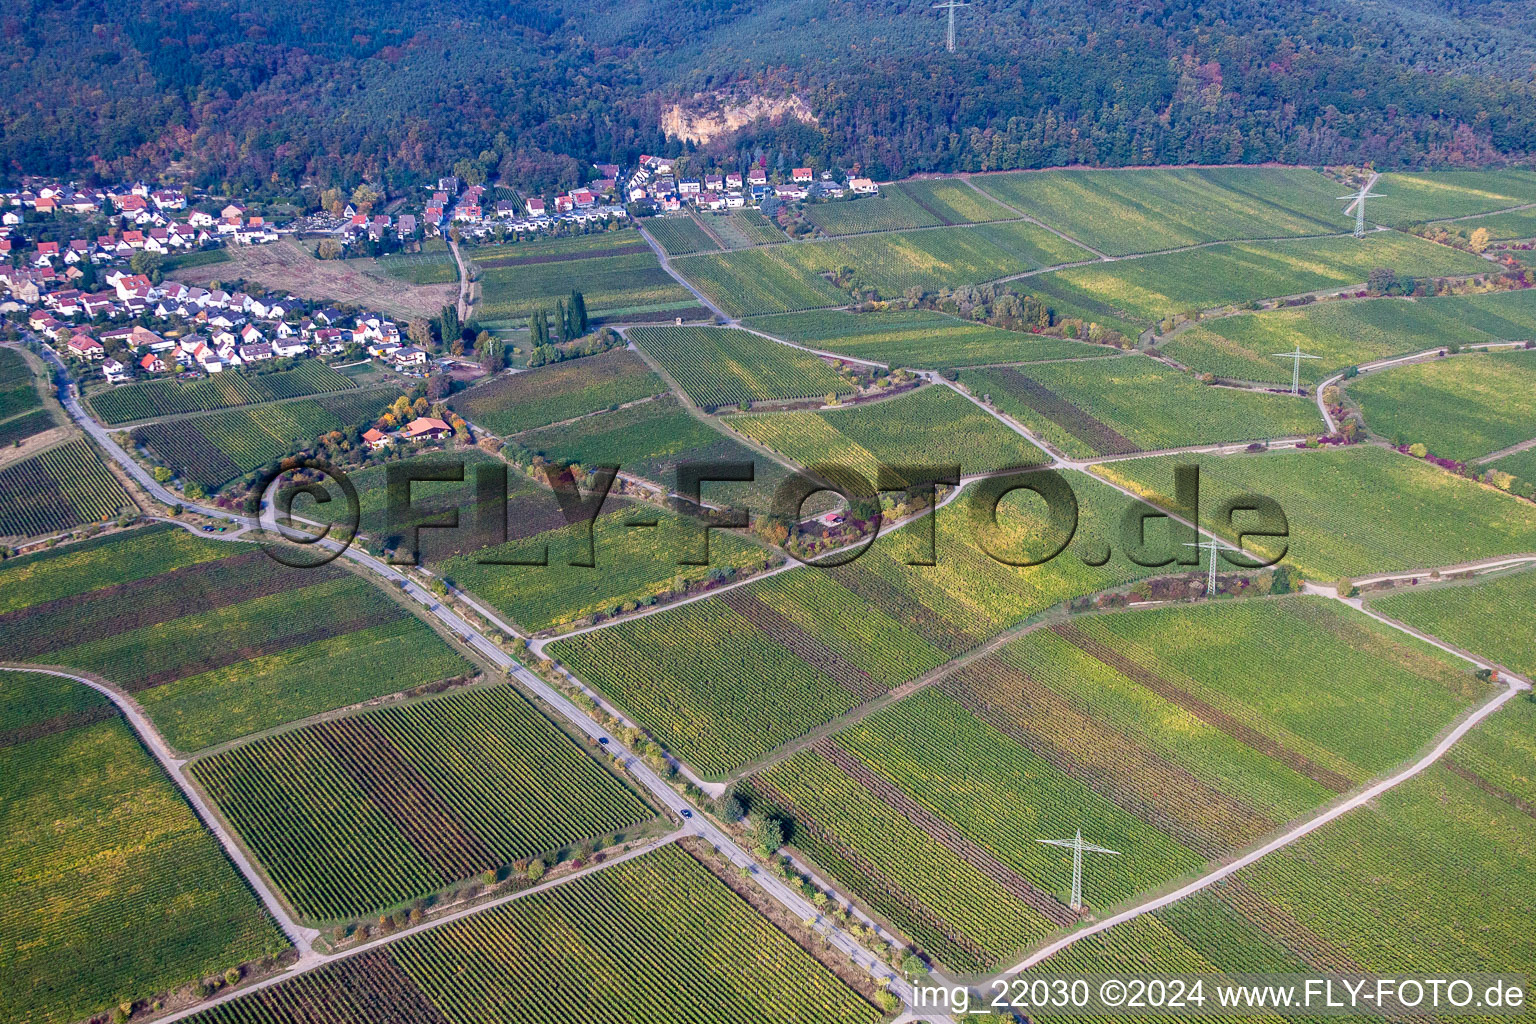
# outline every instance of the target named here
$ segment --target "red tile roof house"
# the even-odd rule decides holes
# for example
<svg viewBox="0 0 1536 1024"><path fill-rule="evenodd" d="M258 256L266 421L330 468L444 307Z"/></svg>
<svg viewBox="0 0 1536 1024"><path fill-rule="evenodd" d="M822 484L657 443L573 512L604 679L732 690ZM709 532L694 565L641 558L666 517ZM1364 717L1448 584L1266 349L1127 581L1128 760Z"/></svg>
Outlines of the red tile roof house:
<svg viewBox="0 0 1536 1024"><path fill-rule="evenodd" d="M453 430L448 424L440 419L428 417L421 417L410 422L405 428L406 437L411 440L419 440L425 438L436 439L453 434Z"/></svg>
<svg viewBox="0 0 1536 1024"><path fill-rule="evenodd" d="M78 333L70 338L67 347L74 354L87 359L100 359L105 357L105 350L101 343L84 333Z"/></svg>
<svg viewBox="0 0 1536 1024"><path fill-rule="evenodd" d="M814 178L812 168L793 168L792 177L795 182L811 182Z"/></svg>
<svg viewBox="0 0 1536 1024"><path fill-rule="evenodd" d="M378 450L388 446L391 442L390 438L376 428L371 428L362 434L362 439L369 448L373 450Z"/></svg>

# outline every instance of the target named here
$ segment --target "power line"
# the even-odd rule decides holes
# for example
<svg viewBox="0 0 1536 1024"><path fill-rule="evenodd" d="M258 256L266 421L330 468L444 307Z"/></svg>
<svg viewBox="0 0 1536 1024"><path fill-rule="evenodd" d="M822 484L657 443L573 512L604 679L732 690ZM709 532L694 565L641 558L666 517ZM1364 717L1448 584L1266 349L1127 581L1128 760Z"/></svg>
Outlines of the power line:
<svg viewBox="0 0 1536 1024"><path fill-rule="evenodd" d="M932 5L936 9L947 9L948 13L947 38L947 51L953 53L955 49L956 28L955 23L955 12L956 8L969 5L969 3L958 0L946 0L946 2Z"/></svg>

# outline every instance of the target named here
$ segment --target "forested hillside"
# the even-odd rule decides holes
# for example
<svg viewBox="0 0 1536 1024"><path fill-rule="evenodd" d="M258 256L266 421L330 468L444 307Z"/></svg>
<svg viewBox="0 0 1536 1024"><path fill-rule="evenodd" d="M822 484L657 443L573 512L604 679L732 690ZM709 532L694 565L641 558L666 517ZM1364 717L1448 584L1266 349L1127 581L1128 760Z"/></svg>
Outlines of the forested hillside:
<svg viewBox="0 0 1536 1024"><path fill-rule="evenodd" d="M675 102L705 97L799 96L817 121L755 124L709 144L727 165L757 157L853 165L880 178L920 172L1093 164L1374 161L1380 166L1473 164L1536 149L1536 36L1514 2L1417 0L1385 7L1359 0L1260 3L1256 0L1066 0L980 0L960 12L959 53L944 53L941 15L924 0L662 0L658 3L311 0L259 5L243 0L142 0L122 6L99 0L16 0L0 18L8 59L0 71L0 161L9 173L95 172L105 178L177 168L207 185L425 179L466 158L526 186L568 183L592 160L626 161L641 151L665 150L659 119Z"/></svg>

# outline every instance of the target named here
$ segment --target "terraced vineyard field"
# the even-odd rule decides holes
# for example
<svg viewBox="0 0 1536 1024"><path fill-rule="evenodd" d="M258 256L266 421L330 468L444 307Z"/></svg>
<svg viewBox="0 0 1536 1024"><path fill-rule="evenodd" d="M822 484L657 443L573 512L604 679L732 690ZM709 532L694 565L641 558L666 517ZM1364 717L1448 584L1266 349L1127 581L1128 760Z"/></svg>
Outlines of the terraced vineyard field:
<svg viewBox="0 0 1536 1024"><path fill-rule="evenodd" d="M485 319L509 318L522 321L538 310L552 310L575 289L582 292L587 310L595 316L614 310L688 301L692 296L663 270L654 254L635 230L629 229L563 238L479 248L469 254L477 266L482 299L476 306L477 315Z"/></svg>
<svg viewBox="0 0 1536 1024"><path fill-rule="evenodd" d="M1359 404L1366 425L1375 435L1408 443L1423 443L1437 456L1464 462L1536 437L1536 352L1517 351L1469 355L1390 368L1348 383L1347 394Z"/></svg>
<svg viewBox="0 0 1536 1024"><path fill-rule="evenodd" d="M1333 971L1387 976L1484 971L1528 972L1536 967L1536 944L1524 923L1536 910L1536 889L1528 883L1536 864L1528 767L1536 706L1518 699L1478 727L1439 763L1400 786L1198 894L1074 944L1035 968L1043 974L1117 971L1231 973ZM1477 928L1464 927L1469 908L1482 907L1489 888L1508 896L1480 913Z"/></svg>
<svg viewBox="0 0 1536 1024"><path fill-rule="evenodd" d="M743 207L724 213L710 213L705 215L711 228L726 244L726 249L734 249L757 245L782 243L789 239L775 224L754 207Z"/></svg>
<svg viewBox="0 0 1536 1024"><path fill-rule="evenodd" d="M1115 359L1030 366L963 370L959 381L977 396L988 396L998 408L1070 456L1085 457L1172 448L1225 441L1261 440L1320 432L1323 424L1315 406L1306 397L1206 386L1192 376L1139 354Z"/></svg>
<svg viewBox="0 0 1536 1024"><path fill-rule="evenodd" d="M1499 240L1508 240L1536 238L1536 209L1530 208L1511 212L1490 214L1444 226L1453 227L1471 233L1481 228L1488 230L1490 239Z"/></svg>
<svg viewBox="0 0 1536 1024"><path fill-rule="evenodd" d="M1380 231L1359 239L1339 237L1258 243L1234 243L1131 260L1064 269L1030 281L1031 290L1048 289L1090 309L1096 304L1116 310L1123 316L1149 323L1176 313L1363 283L1373 268L1390 266L1401 276L1469 275L1486 271L1488 264L1475 256L1400 233Z"/></svg>
<svg viewBox="0 0 1536 1024"><path fill-rule="evenodd" d="M964 476L1045 463L1045 454L949 387L930 385L891 399L832 410L735 416L726 419L727 425L803 467L826 462L856 470L872 484L877 481L879 465L959 465Z"/></svg>
<svg viewBox="0 0 1536 1024"><path fill-rule="evenodd" d="M666 392L666 384L634 354L621 348L599 354L512 374L499 375L452 397L452 407L468 421L503 437Z"/></svg>
<svg viewBox="0 0 1536 1024"><path fill-rule="evenodd" d="M324 396L151 424L133 430L131 438L148 449L159 462L207 489L216 490L240 476L303 447L305 443L332 431L350 429L373 422L399 393L378 389Z"/></svg>
<svg viewBox="0 0 1536 1024"><path fill-rule="evenodd" d="M943 222L936 213L926 208L912 195L901 189L887 188L872 196L855 196L847 199L805 204L805 217L827 235L841 235L940 226Z"/></svg>
<svg viewBox="0 0 1536 1024"><path fill-rule="evenodd" d="M1094 822L1092 840L1136 856L1094 864L1092 907L1109 907L1236 851L1407 757L1486 691L1462 665L1320 597L1203 606L1133 614L1092 616L1038 630L754 777L753 791L794 819L790 841L952 968L977 971L1076 918L1068 907L1070 857L1034 841L1069 820ZM1317 660L1371 684L1327 694L1290 668L1295 659Z"/></svg>
<svg viewBox="0 0 1536 1024"><path fill-rule="evenodd" d="M645 221L645 229L670 256L719 251L719 247L690 215L682 215L651 218Z"/></svg>
<svg viewBox="0 0 1536 1024"><path fill-rule="evenodd" d="M16 349L0 347L0 445L7 445L53 425L52 416L43 409L42 401L31 367L22 353Z"/></svg>
<svg viewBox="0 0 1536 1024"><path fill-rule="evenodd" d="M190 1019L196 1024L441 1024L499 1019L512 1012L522 1024L589 1024L596 1021L709 1021L713 1024L878 1024L879 1014L676 845L670 846L362 955L332 962L305 976L205 1011ZM557 942L562 955L547 955Z"/></svg>
<svg viewBox="0 0 1536 1024"><path fill-rule="evenodd" d="M779 463L741 443L730 434L713 428L680 407L676 398L666 397L589 417L567 424L531 431L516 437L517 444L549 461L588 466L610 464L674 491L678 484L678 467L687 463L752 463L755 479L750 482L707 482L700 487L705 502L767 512L774 492L789 471Z"/></svg>
<svg viewBox="0 0 1536 1024"><path fill-rule="evenodd" d="M105 423L114 424L175 414L216 410L281 399L298 398L355 388L356 383L317 360L305 360L292 370L255 375L227 371L189 382L168 379L118 386L96 394L88 400L92 408Z"/></svg>
<svg viewBox="0 0 1536 1024"><path fill-rule="evenodd" d="M929 291L965 284L975 284L1031 270L1092 258L1089 254L1037 225L1026 222L1005 222L975 226L886 233L823 240L683 258L674 267L733 316L750 316L845 305L849 296L827 278L846 267L852 269L854 285L876 289L882 297L898 297L914 286Z"/></svg>
<svg viewBox="0 0 1536 1024"><path fill-rule="evenodd" d="M879 693L976 646L1005 628L1067 599L1141 576L1147 571L1118 559L1098 568L1079 559L1104 546L1131 500L1087 478L1073 481L1080 508L1078 541L1069 551L1043 565L1016 567L993 560L980 545L1012 557L1046 554L1052 540L1039 507L1018 497L1003 500L995 532L972 520L966 494L938 513L934 549L923 519L881 538L857 561L836 569L800 568L733 592L554 642L546 649L585 681L604 692L678 756L709 777L722 777Z"/></svg>
<svg viewBox="0 0 1536 1024"><path fill-rule="evenodd" d="M134 502L101 461L89 441L81 437L0 469L0 536L38 536L62 531L87 523L114 519L123 511L136 509Z"/></svg>
<svg viewBox="0 0 1536 1024"><path fill-rule="evenodd" d="M710 566L684 565L679 561L693 551L678 514L636 503L599 516L592 528L592 566L571 564L588 558L586 522L569 527L563 525L493 548L483 549L445 560L437 567L441 575L492 605L528 631L543 631L577 625L594 615L609 615L680 593L686 585L738 571L762 569L771 553L728 531L713 531L709 546ZM528 564L546 558L548 564Z"/></svg>
<svg viewBox="0 0 1536 1024"><path fill-rule="evenodd" d="M677 382L694 402L707 408L751 402L805 398L852 392L855 388L821 358L740 329L693 326L647 326L633 328L628 335Z"/></svg>
<svg viewBox="0 0 1536 1024"><path fill-rule="evenodd" d="M946 225L988 222L1017 219L1016 213L960 180L953 178L934 178L899 182L882 187L882 193L888 195L899 194L909 198Z"/></svg>
<svg viewBox="0 0 1536 1024"><path fill-rule="evenodd" d="M552 857L568 845L638 827L655 813L509 686L495 686L405 705L395 705L258 740L195 762L192 771L295 909L308 920L344 919L381 912L520 859Z"/></svg>
<svg viewBox="0 0 1536 1024"><path fill-rule="evenodd" d="M752 318L747 326L806 345L896 367L939 369L984 364L1101 357L1113 354L1113 348L995 328L928 310L912 310L854 313L842 310L822 310Z"/></svg>
<svg viewBox="0 0 1536 1024"><path fill-rule="evenodd" d="M1446 472L1430 464L1374 445L1339 449L1273 451L1257 455L1209 456L1165 456L1096 465L1093 472L1162 504L1173 488L1173 466L1185 462L1200 467L1202 508L1210 511L1237 494L1264 494L1279 502L1289 521L1288 562L1310 577L1330 580L1398 570L1423 569L1536 550L1536 508L1518 498ZM1244 548L1274 556L1276 542L1250 538ZM1235 533L1208 513L1203 525L1233 540Z"/></svg>
<svg viewBox="0 0 1536 1024"><path fill-rule="evenodd" d="M1509 613L1511 609L1528 608L1536 593L1536 572L1520 571L1488 578L1473 585L1435 586L1404 588L1395 593L1372 594L1370 604L1376 611L1528 676L1536 676L1536 626L1528 616Z"/></svg>
<svg viewBox="0 0 1536 1024"><path fill-rule="evenodd" d="M6 563L0 571L0 587L23 584L0 616L0 645L15 659L73 666L96 673L131 692L173 746L188 751L341 706L467 673L472 670L433 631L372 585L333 564L319 569L289 569L253 546L132 531L82 551L72 548Z"/></svg>
<svg viewBox="0 0 1536 1024"><path fill-rule="evenodd" d="M1382 195L1367 206L1368 220L1397 227L1442 218L1467 216L1536 202L1536 173L1518 168L1474 171L1441 171L1425 173L1384 173L1372 190Z"/></svg>
<svg viewBox="0 0 1536 1024"><path fill-rule="evenodd" d="M1335 196L1342 194L1339 184L1305 168L1208 168L1204 169L1074 170L978 175L971 179L984 191L1111 256L1150 252L1216 240L1326 234L1345 230L1349 225Z"/></svg>
<svg viewBox="0 0 1536 1024"><path fill-rule="evenodd" d="M38 409L15 416L0 423L0 448L8 447L55 427L57 423L53 414L45 408Z"/></svg>
<svg viewBox="0 0 1536 1024"><path fill-rule="evenodd" d="M286 940L191 808L105 697L73 681L34 673L0 672L0 901L0 930L7 938L0 962L7 983L0 989L0 1016L9 1021L66 1024L250 961L276 955L287 948Z"/></svg>
<svg viewBox="0 0 1536 1024"><path fill-rule="evenodd" d="M1465 302L1442 299L1421 300L1367 299L1326 302L1307 306L1248 313L1206 320L1176 333L1158 346L1167 356L1194 370L1230 379L1289 386L1293 362L1275 353L1292 352L1296 347L1320 359L1302 361L1301 378L1304 385L1314 385L1352 366L1454 343L1467 345L1496 339L1464 320ZM1525 292L1510 292L1505 296L1525 296Z"/></svg>

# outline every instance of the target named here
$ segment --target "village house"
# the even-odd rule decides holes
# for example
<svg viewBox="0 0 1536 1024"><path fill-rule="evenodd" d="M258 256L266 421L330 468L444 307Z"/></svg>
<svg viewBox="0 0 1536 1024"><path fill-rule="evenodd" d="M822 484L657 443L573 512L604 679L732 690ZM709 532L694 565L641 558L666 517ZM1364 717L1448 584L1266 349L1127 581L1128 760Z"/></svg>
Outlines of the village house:
<svg viewBox="0 0 1536 1024"><path fill-rule="evenodd" d="M413 420L405 426L405 435L408 440L415 441L426 439L436 440L453 434L453 430L447 423L440 419L429 417L421 417Z"/></svg>
<svg viewBox="0 0 1536 1024"><path fill-rule="evenodd" d="M388 446L391 442L391 438L376 428L370 428L362 434L362 439L370 450L380 450Z"/></svg>

